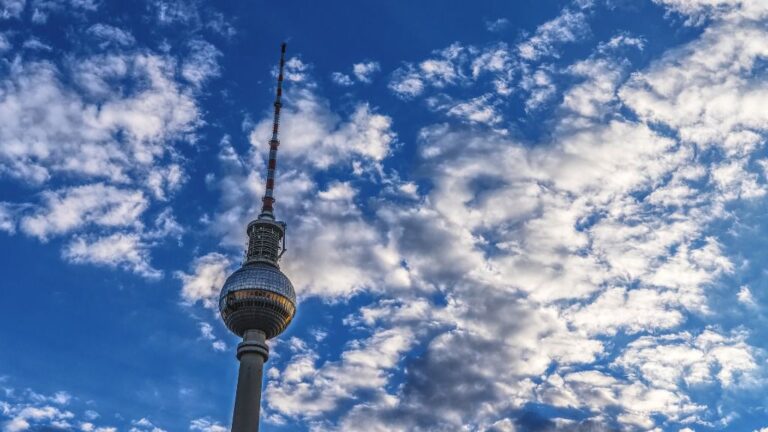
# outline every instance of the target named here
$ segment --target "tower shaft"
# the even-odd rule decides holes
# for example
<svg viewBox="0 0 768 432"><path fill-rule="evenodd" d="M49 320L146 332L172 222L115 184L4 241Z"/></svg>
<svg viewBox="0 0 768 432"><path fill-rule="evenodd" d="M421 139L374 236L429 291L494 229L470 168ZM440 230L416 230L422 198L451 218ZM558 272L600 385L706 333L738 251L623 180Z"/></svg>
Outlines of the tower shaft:
<svg viewBox="0 0 768 432"><path fill-rule="evenodd" d="M232 432L258 432L259 426L261 391L263 379L263 367L268 358L268 347L265 342L265 334L257 330L248 330L244 335L243 341L238 345L237 356L240 362L232 427Z"/></svg>

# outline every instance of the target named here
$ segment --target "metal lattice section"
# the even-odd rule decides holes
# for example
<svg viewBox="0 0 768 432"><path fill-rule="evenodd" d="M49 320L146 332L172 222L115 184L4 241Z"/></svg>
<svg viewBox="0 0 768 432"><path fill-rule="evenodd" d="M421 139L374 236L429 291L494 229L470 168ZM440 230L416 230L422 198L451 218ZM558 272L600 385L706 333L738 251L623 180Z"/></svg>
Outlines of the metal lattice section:
<svg viewBox="0 0 768 432"><path fill-rule="evenodd" d="M282 247L282 240L284 236L284 226L279 222L260 219L252 222L249 225L247 230L249 239L246 255L246 263L262 261L270 263L276 266L279 259Z"/></svg>

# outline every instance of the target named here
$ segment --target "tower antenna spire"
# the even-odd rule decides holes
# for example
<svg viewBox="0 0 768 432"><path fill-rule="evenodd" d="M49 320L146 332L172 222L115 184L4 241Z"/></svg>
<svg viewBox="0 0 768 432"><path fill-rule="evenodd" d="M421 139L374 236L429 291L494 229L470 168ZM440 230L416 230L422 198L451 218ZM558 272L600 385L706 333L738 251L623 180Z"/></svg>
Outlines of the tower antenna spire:
<svg viewBox="0 0 768 432"><path fill-rule="evenodd" d="M284 41L281 45L281 53L277 83L276 96L274 104L274 111L272 137L269 142L270 147L267 171L266 188L265 193L262 199L262 207L259 219L267 218L274 220L274 212L273 205L275 201L274 196L274 189L275 175L277 156L277 151L280 144L278 136L279 128L279 123L281 106L282 86L284 75L285 54L287 45Z"/></svg>

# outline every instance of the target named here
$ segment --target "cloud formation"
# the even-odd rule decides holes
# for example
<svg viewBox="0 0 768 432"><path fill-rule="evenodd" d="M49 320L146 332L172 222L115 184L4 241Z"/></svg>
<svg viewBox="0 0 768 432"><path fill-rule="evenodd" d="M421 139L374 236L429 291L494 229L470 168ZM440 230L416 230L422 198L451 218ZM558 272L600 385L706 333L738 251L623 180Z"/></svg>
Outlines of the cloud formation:
<svg viewBox="0 0 768 432"><path fill-rule="evenodd" d="M462 426L480 430L503 430L522 426L523 414L539 403L564 411L547 420L561 428L596 427L644 430L671 424L728 425L730 407L717 409L699 402L702 388L715 385L726 396L759 382L763 352L749 343L749 331L722 327L708 299L723 278L737 270L711 226L734 217L729 203L762 199L765 194L764 174L754 161L759 160L765 128L763 112L755 104L763 89L752 77L758 60L765 57L759 41L766 35L747 19L759 16L751 6L733 5L731 14L711 12L715 20L695 39L631 75L619 47L643 48L642 40L625 35L601 43L590 56L559 70L579 79L563 91L552 125L552 133L540 142L530 143L478 127L477 110L464 110L465 125L438 123L421 128L418 146L420 174L429 179L430 189L415 205L405 208L381 195L367 225L380 232L376 244L385 245L412 289L406 293L389 280L375 279L364 287L379 299L352 316L347 323L366 326L372 334L353 341L333 359L321 361L310 341L293 341L294 351L269 383L267 403L274 414L303 419L321 430L452 430ZM527 70L542 71L536 63L516 69L509 48L475 49L455 45L426 60L395 71L390 87L400 97L417 98L428 90L471 85L483 70L497 70L510 86L515 76L524 83ZM346 380L347 358L373 346L378 335L406 335L393 360L404 376L390 375L372 390ZM586 12L566 10L560 18L570 25L544 26L516 49L523 62L540 62L544 56L557 57L556 43L573 41L587 34ZM299 266L292 268L300 292L330 297L345 290L308 290ZM676 5L672 11L710 11L705 7ZM394 368L391 362L371 364L383 375ZM493 103L479 95L476 106L493 110ZM681 331L693 319L712 324ZM738 287L731 294L734 302L748 298ZM359 271L375 275L368 259ZM337 286L355 284L336 275ZM546 87L546 78L537 78L534 86ZM415 345L420 347L418 358L408 355ZM302 261L301 250L291 260ZM296 406L312 407L298 413ZM478 64L476 76L469 65Z"/></svg>
<svg viewBox="0 0 768 432"><path fill-rule="evenodd" d="M739 276L754 264L732 251L745 217L760 210L766 195L768 113L763 108L767 9L761 3L724 0L656 0L669 17L700 28L684 43L658 55L652 36L605 32L590 22L600 3L573 1L551 19L510 41L474 45L456 42L387 71L370 59L330 76L340 86L371 84L380 72L393 101L427 112L411 135L398 130L400 118L376 100L359 100L346 92L341 103L325 95L312 66L296 56L288 59L276 195L278 217L287 219L287 252L282 267L296 286L300 302L313 298L330 308L349 302L356 307L332 318L343 330L319 327L277 343L269 368L265 402L266 421L326 431L517 430L630 430L728 428L737 419L741 393L763 386L766 354L754 341L754 328L726 319L727 313L757 313L761 300L759 286ZM178 146L195 141L206 111L199 104L207 84L226 72L219 64L223 51L197 33L178 47L179 56L138 46L139 34L106 24L94 24L84 32L102 51L54 61L45 39L8 35L4 47L21 46L26 54L1 66L7 74L0 85L0 176L32 187L28 198L0 202L0 231L47 241L62 239L64 260L123 269L149 279L160 278L165 270L152 264L152 249L189 231L174 218L175 195L188 180L187 163ZM204 184L221 197L192 228L214 238L214 251L202 252L175 272L184 306L215 313L220 287L241 256L246 222L258 215L272 119L268 109L243 123L250 145L239 149L230 130L220 141ZM69 409L67 393L40 399L4 401L0 406L9 432L47 426L105 432L113 430ZM200 13L183 2L161 2L148 9L162 25L202 28ZM212 324L196 316L194 338L217 351L228 349ZM187 418L190 430L220 432L227 427L206 414ZM5 0L1 9L4 20L24 19L27 4ZM164 431L148 417L125 421L132 432ZM509 23L502 19L486 23L491 32L500 33ZM231 35L224 20L209 24L222 36ZM564 47L589 42L591 49L565 53ZM656 56L633 64L633 54Z"/></svg>
<svg viewBox="0 0 768 432"><path fill-rule="evenodd" d="M175 220L170 207L159 209L157 204L168 200L186 180L183 158L177 148L179 143L192 141L202 121L197 99L204 83L219 73L217 59L220 53L209 43L197 38L189 43L187 55L179 60L166 53L158 53L136 45L136 40L130 32L102 23L90 25L82 36L99 40L97 52L48 55L41 59L31 56L21 56L1 66L4 78L0 84L0 173L4 179L30 186L34 192L26 202L5 202L2 206L2 230L12 233L17 232L46 241L53 237L70 237L61 255L71 262L120 267L145 277L156 278L163 274L152 266L150 248L164 237L177 238L183 230ZM60 11L65 5L55 2L34 2L36 19L47 20L47 14ZM45 41L27 37L24 46L31 49L46 46ZM74 2L69 6L91 10L96 7L88 2ZM147 214L157 216L154 224L146 221Z"/></svg>

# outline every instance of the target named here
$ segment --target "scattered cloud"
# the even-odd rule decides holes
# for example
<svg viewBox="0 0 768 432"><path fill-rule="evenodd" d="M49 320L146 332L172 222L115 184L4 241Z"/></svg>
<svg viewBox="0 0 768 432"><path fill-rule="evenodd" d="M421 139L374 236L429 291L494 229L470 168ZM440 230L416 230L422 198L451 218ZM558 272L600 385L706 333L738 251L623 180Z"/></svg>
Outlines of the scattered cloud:
<svg viewBox="0 0 768 432"><path fill-rule="evenodd" d="M174 275L182 281L183 286L181 295L185 302L192 304L200 302L208 309L218 310L218 298L221 288L225 282L232 264L229 258L219 253L209 253L209 254L196 258L192 265L192 274L187 274L182 272L178 272Z"/></svg>
<svg viewBox="0 0 768 432"><path fill-rule="evenodd" d="M150 246L138 234L122 233L116 233L104 237L76 236L67 245L61 255L68 261L79 264L87 263L116 268L122 268L133 272L146 278L155 279L162 277L163 272L151 266L150 261Z"/></svg>
<svg viewBox="0 0 768 432"><path fill-rule="evenodd" d="M34 37L31 37L23 42L22 47L28 50L35 51L51 51L53 48L39 39Z"/></svg>
<svg viewBox="0 0 768 432"><path fill-rule="evenodd" d="M190 431L211 432L226 432L230 429L228 429L219 423L207 418L199 418L191 421L190 426Z"/></svg>
<svg viewBox="0 0 768 432"><path fill-rule="evenodd" d="M768 16L768 7L762 2L744 2L736 0L654 0L654 2L663 5L670 11L684 15L688 18L684 22L688 25L702 25L709 18L732 20L746 19L751 20L756 20Z"/></svg>
<svg viewBox="0 0 768 432"><path fill-rule="evenodd" d="M389 87L395 94L405 99L410 99L419 95L429 86L439 89L465 82L469 79L465 69L471 54L477 50L473 47L467 48L457 42L448 47L434 52L434 56L415 65L408 63L394 72Z"/></svg>
<svg viewBox="0 0 768 432"><path fill-rule="evenodd" d="M268 371L267 374L272 378L268 383L265 393L269 408L279 411L282 415L314 417L337 408L340 403L353 397L355 393L363 389L377 391L387 384L387 369L391 369L397 364L400 357L409 347L412 342L413 337L407 329L388 329L374 334L354 348L344 352L338 362L328 362L319 369L315 365L318 359L316 354L301 344L292 357L290 364L279 374Z"/></svg>
<svg viewBox="0 0 768 432"><path fill-rule="evenodd" d="M151 265L150 248L165 239L178 238L183 230L168 207L157 212L154 204L167 201L185 181L184 160L177 148L178 143L194 141L196 128L202 124L197 99L205 82L219 73L217 48L200 39L190 41L187 52L178 58L136 46L136 39L129 31L102 23L89 26L83 36L98 41L101 52L89 54L70 53L45 60L32 60L22 56L7 64L0 88L0 177L30 187L29 202L3 202L0 220L2 230L11 233L19 232L45 241L57 236L70 237L61 255L68 261L122 268L148 278L158 278L163 274ZM68 8L93 11L97 5L90 1L32 2L30 6L39 20L46 21L49 14ZM26 49L51 50L40 40L30 36L23 44ZM152 224L143 219L149 214L158 216Z"/></svg>
<svg viewBox="0 0 768 432"><path fill-rule="evenodd" d="M19 18L24 10L26 5L26 0L2 0L0 3L0 18L5 19L15 18Z"/></svg>
<svg viewBox="0 0 768 432"><path fill-rule="evenodd" d="M574 2L514 44L467 45L459 42L403 64L390 75L389 89L404 101L419 98L438 120L418 125L405 178L392 168L400 144L393 115L367 101L351 99L341 106L322 95L310 65L297 57L289 58L280 154L276 211L288 222L286 258L282 265L302 300L312 296L331 303L353 298L363 303L342 320L349 339L326 350L333 330L323 327L289 339L268 372L264 412L269 422L299 421L319 430L520 430L533 406L549 408L560 417L546 420L556 429L638 430L731 427L740 391L762 385L766 353L755 346L750 330L724 320L714 298L755 309L759 304L750 281L732 282L752 262L733 256L729 242L739 235L742 212L757 212L766 197L765 145L768 115L761 107L767 91L761 79L768 56L767 8L760 3L725 0L656 0L657 4L703 28L691 39L635 70L626 53L646 49L646 37L619 32L576 59L561 55L563 45L591 40L592 1ZM0 231L48 240L62 238L64 260L121 268L151 279L163 274L151 264L151 249L165 238L179 239L185 228L173 217L172 199L188 177L176 143L194 141L203 117L197 101L208 81L222 74L219 49L203 39L191 39L180 58L139 47L130 32L99 23L86 31L106 52L60 62L19 59L7 64L7 77L0 85L0 176L33 189L27 202L0 202ZM218 294L243 245L245 224L258 213L272 119L267 110L247 127L251 146L243 151L224 138L218 148L218 170L206 177L206 185L222 198L204 219L210 234L220 236L222 252L198 255L184 272L176 272L183 302L216 311ZM115 428L95 425L98 415L76 415L69 392L0 402L7 432L51 427L110 432ZM152 11L164 26L202 21L201 12L180 1L153 4ZM382 67L366 60L330 77L340 87L371 82ZM2 19L17 19L40 2L2 1ZM210 323L199 321L199 337L218 351L229 349ZM190 421L189 430L221 432L227 427L205 416ZM130 432L164 431L146 417L131 421ZM516 129L539 113L544 134L527 134ZM519 104L522 121L503 117L512 104ZM491 32L503 31L507 19L485 23ZM27 38L26 49L42 49Z"/></svg>
<svg viewBox="0 0 768 432"><path fill-rule="evenodd" d="M95 419L86 413L81 416L89 420L89 421L79 421L80 416L69 406L74 397L67 392L63 391L56 392L52 395L45 395L36 393L31 390L21 390L5 387L0 400L0 418L8 419L0 423L3 432L15 432L45 430L80 430L84 432L116 432L117 428L106 426L97 426L90 422Z"/></svg>
<svg viewBox="0 0 768 432"><path fill-rule="evenodd" d="M750 344L747 330L710 325L684 330L692 319L716 323L720 314L710 306L712 293L730 289L719 284L737 268L712 226L734 218L729 202L757 202L766 195L759 150L767 126L755 102L763 90L753 74L766 54L760 47L764 32L751 23L721 17L695 40L666 54L644 69L630 73L619 48L644 49L643 39L621 34L601 44L586 58L555 70L534 62L557 57L557 45L590 37L586 10L567 10L516 47L516 61L508 49L491 61L491 50L454 45L421 62L406 64L394 73L389 88L405 99L436 91L426 99L429 108L464 107L445 114L466 116L467 123L432 124L421 129L417 144L419 173L430 182L417 204L405 207L377 196L375 213L362 221L379 232L376 244L386 247L392 263L403 263L404 286L387 279L373 279L362 287L377 298L344 321L348 326L370 330L371 336L354 339L335 359L321 359L310 340L290 342L295 349L280 369L271 371L267 398L271 414L313 422L329 430L451 430L461 427L482 430L501 430L519 427L503 413L525 412L531 402L580 413L556 420L567 427L589 424L610 429L645 430L672 424L730 424L728 409L698 402L702 389L712 385L729 394L760 381L763 352ZM555 91L563 95L542 141L530 143L503 133L476 128L471 117L494 103L474 78L496 69L485 81L518 75L531 100L554 100ZM348 357L374 347L377 336L407 334L390 354L402 375L391 374L392 362L370 363L372 370L346 374ZM285 268L301 293L327 296L346 292L308 289L303 274L303 251L295 251ZM443 92L451 88L474 88L476 105L463 105ZM577 78L569 87L548 89L556 72ZM318 195L326 198L354 196L339 184ZM751 296L744 288L732 290L734 301L748 302ZM368 375L373 390L348 377ZM368 259L359 269L375 275ZM337 285L351 283L336 275ZM408 357L418 344L418 358ZM482 58L476 74L470 67Z"/></svg>
<svg viewBox="0 0 768 432"><path fill-rule="evenodd" d="M486 29L491 32L497 33L501 32L505 30L509 27L510 23L508 19L504 18L499 18L495 20L485 20Z"/></svg>
<svg viewBox="0 0 768 432"><path fill-rule="evenodd" d="M184 78L199 88L209 79L220 75L220 69L218 59L222 54L214 45L200 39L189 42L190 55L186 59L182 66L181 73Z"/></svg>
<svg viewBox="0 0 768 432"><path fill-rule="evenodd" d="M606 42L601 42L598 46L597 50L604 53L613 50L617 50L621 48L628 48L626 47L634 48L641 51L645 48L646 40L641 37L635 37L628 33L620 33Z"/></svg>
<svg viewBox="0 0 768 432"><path fill-rule="evenodd" d="M590 34L590 28L587 22L587 16L585 12L565 9L558 17L539 26L531 37L517 45L517 51L522 58L529 61L536 60L546 56L557 56L556 46L563 43L574 42L586 37Z"/></svg>
<svg viewBox="0 0 768 432"><path fill-rule="evenodd" d="M226 351L227 347L226 343L215 336L213 330L213 326L206 322L200 322L199 325L201 336L204 340L210 341L213 349L217 351Z"/></svg>
<svg viewBox="0 0 768 432"><path fill-rule="evenodd" d="M353 73L357 80L364 83L368 83L372 82L372 75L380 70L380 66L378 62L372 61L367 61L365 62L357 63L353 65Z"/></svg>
<svg viewBox="0 0 768 432"><path fill-rule="evenodd" d="M30 8L33 12L31 19L34 24L46 24L50 15L74 10L80 12L92 12L98 9L99 2L96 0L31 0L30 4Z"/></svg>
<svg viewBox="0 0 768 432"><path fill-rule="evenodd" d="M346 74L338 72L332 72L331 77L332 81L338 85L345 87L353 86L354 82L350 76Z"/></svg>
<svg viewBox="0 0 768 432"><path fill-rule="evenodd" d="M73 90L60 83L58 67L46 62L28 63L15 63L11 68L9 79L5 80L0 109L6 122L0 134L0 159L5 167L1 174L41 184L57 174L69 174L91 177L105 177L118 182L126 182L132 172L147 172L168 151L167 143L173 139L193 130L198 121L198 111L193 98L176 85L168 74L168 60L152 55L138 55L125 57L98 57L86 60L74 71L76 79L95 81L87 90L95 90L89 95L100 99L98 109ZM117 92L106 95L97 94L104 87L110 88L105 80L132 74L145 83L135 94L125 97ZM118 140L121 135L126 141Z"/></svg>
<svg viewBox="0 0 768 432"><path fill-rule="evenodd" d="M98 39L101 40L100 47L103 49L113 44L119 46L132 46L135 42L135 38L130 32L113 26L101 23L97 23L88 28L87 32L91 34Z"/></svg>
<svg viewBox="0 0 768 432"><path fill-rule="evenodd" d="M748 286L741 286L737 294L737 298L739 302L749 307L756 307L757 304L751 291Z"/></svg>
<svg viewBox="0 0 768 432"><path fill-rule="evenodd" d="M389 153L397 138L392 129L392 119L388 116L378 113L368 103L358 103L345 119L330 110L328 102L307 89L294 89L290 96L286 95L284 114L280 129L282 135L291 137L291 146L280 147L281 157L292 167L308 165L320 169L326 169L332 165L347 164L354 160L376 163L384 159ZM272 124L271 119L265 118L256 125L250 135L251 144L259 150L258 157L265 157L267 148L264 144L270 135Z"/></svg>
<svg viewBox="0 0 768 432"><path fill-rule="evenodd" d="M52 235L58 235L70 232L88 224L93 224L112 227L126 227L137 224L142 214L148 206L148 201L142 191L121 189L101 183L96 184L74 187L52 192L47 191L42 194L43 205L32 214L21 218L20 223L21 230L25 233L45 240Z"/></svg>
<svg viewBox="0 0 768 432"><path fill-rule="evenodd" d="M357 82L366 84L370 84L373 80L373 75L379 71L380 71L380 63L373 61L366 61L353 64L351 74L336 72L332 72L331 77L332 81L336 84L343 87L348 87L353 85Z"/></svg>
<svg viewBox="0 0 768 432"><path fill-rule="evenodd" d="M152 423L149 419L145 418L140 418L142 419L131 421L131 427L127 432L167 432L166 430L158 427Z"/></svg>

